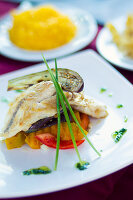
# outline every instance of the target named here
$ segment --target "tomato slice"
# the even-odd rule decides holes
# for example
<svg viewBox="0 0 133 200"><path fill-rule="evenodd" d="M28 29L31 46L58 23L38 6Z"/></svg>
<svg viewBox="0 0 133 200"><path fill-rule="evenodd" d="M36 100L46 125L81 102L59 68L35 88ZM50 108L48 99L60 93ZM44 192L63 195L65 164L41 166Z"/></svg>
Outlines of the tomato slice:
<svg viewBox="0 0 133 200"><path fill-rule="evenodd" d="M43 133L45 134L40 134L35 136L39 141L47 146L52 148L56 148L56 143L57 143L56 139L52 134L48 133ZM70 140L68 141L60 141L60 148L58 149L70 149L74 148L73 142ZM85 141L84 139L82 140L76 141L77 146L78 146L84 142Z"/></svg>

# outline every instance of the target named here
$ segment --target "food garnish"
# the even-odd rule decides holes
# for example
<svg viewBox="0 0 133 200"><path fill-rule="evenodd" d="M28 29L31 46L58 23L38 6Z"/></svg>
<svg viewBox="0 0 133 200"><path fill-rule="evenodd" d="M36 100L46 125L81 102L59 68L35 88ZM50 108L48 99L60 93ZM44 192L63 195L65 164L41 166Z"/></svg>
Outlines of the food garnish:
<svg viewBox="0 0 133 200"><path fill-rule="evenodd" d="M61 13L55 8L51 6L47 5L48 6L41 6L30 9L22 12L15 10L11 13L13 19L13 23L11 28L9 31L9 37L12 42L17 46L24 49L31 50L47 50L56 48L68 43L69 42L75 37L77 31L77 27L76 26L69 18L69 17Z"/></svg>
<svg viewBox="0 0 133 200"><path fill-rule="evenodd" d="M46 166L42 166L38 168L34 168L27 170L23 171L23 175L32 175L32 174L36 175L47 174L51 173L51 170Z"/></svg>
<svg viewBox="0 0 133 200"><path fill-rule="evenodd" d="M125 124L128 120L128 118L125 114L124 119Z"/></svg>
<svg viewBox="0 0 133 200"><path fill-rule="evenodd" d="M83 170L87 169L90 164L89 162L81 161L83 162L79 162L75 164L75 167L79 169L79 170Z"/></svg>
<svg viewBox="0 0 133 200"><path fill-rule="evenodd" d="M17 90L16 91L16 92L20 93L24 91L19 89Z"/></svg>
<svg viewBox="0 0 133 200"><path fill-rule="evenodd" d="M126 133L127 129L123 128L119 130L114 132L112 135L113 138L116 143L119 142L123 135Z"/></svg>
<svg viewBox="0 0 133 200"><path fill-rule="evenodd" d="M122 104L119 104L115 107L120 108L124 107L123 106Z"/></svg>
<svg viewBox="0 0 133 200"><path fill-rule="evenodd" d="M103 93L107 91L107 89L105 88L101 88L100 91L100 93Z"/></svg>
<svg viewBox="0 0 133 200"><path fill-rule="evenodd" d="M60 140L60 125L61 121L60 114L60 105L59 96L57 92L56 91L57 101L57 113L58 117L57 132L57 138L56 153L55 163L54 170L58 169L57 168L58 158L59 154ZM55 58L55 65L56 77L57 83L58 81L58 75L57 66L57 62Z"/></svg>
<svg viewBox="0 0 133 200"><path fill-rule="evenodd" d="M110 31L111 32L113 41L116 45L119 50L125 55L131 57L129 58L133 58L133 39L132 34L133 30L132 26L133 28L133 14L132 14L128 16L126 22L125 30L121 33L120 34L117 30L117 26L115 29L115 26L110 23L109 23L106 25L107 27Z"/></svg>
<svg viewBox="0 0 133 200"><path fill-rule="evenodd" d="M55 77L48 65L44 57L43 55L43 57L44 61L50 74L53 81L54 85L56 89L56 93L58 93L58 94L62 108L68 125L72 140L75 150L79 159L80 164L81 163L83 162L80 156L76 143L74 135L72 129L71 125L67 111L65 104L66 103L67 106L72 116L82 133L89 144L98 155L98 156L102 156L101 155L93 145L84 132L83 128L80 125L70 105L64 93ZM64 102L65 100L65 103Z"/></svg>

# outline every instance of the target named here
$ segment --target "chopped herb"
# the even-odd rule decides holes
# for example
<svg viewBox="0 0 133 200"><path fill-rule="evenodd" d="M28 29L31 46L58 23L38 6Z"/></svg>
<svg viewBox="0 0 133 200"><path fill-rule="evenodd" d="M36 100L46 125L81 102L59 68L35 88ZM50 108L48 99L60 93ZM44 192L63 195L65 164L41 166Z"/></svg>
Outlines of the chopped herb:
<svg viewBox="0 0 133 200"><path fill-rule="evenodd" d="M122 104L119 104L115 107L120 108L124 107L123 106Z"/></svg>
<svg viewBox="0 0 133 200"><path fill-rule="evenodd" d="M100 93L102 93L106 92L107 89L105 88L101 88L100 91Z"/></svg>
<svg viewBox="0 0 133 200"><path fill-rule="evenodd" d="M51 171L48 167L44 166L41 166L43 167L28 169L30 170L23 171L23 175L29 175L34 174L35 175L46 174L51 173Z"/></svg>
<svg viewBox="0 0 133 200"><path fill-rule="evenodd" d="M67 121L68 126L71 136L74 147L76 152L79 159L79 162L82 162L78 149L76 143L75 138L73 133L72 128L69 117L68 115L66 106L64 102L62 92L63 92L58 83L58 82L55 77L53 73L49 67L44 57L43 58L46 65L50 75L51 75L52 80L55 86L56 92L58 94L60 101L64 114L64 115L66 119L66 123Z"/></svg>
<svg viewBox="0 0 133 200"><path fill-rule="evenodd" d="M10 103L9 100L4 97L2 97L1 100L1 102L9 104Z"/></svg>
<svg viewBox="0 0 133 200"><path fill-rule="evenodd" d="M125 114L124 118L124 122L127 122L128 120L128 118Z"/></svg>
<svg viewBox="0 0 133 200"><path fill-rule="evenodd" d="M111 93L107 95L110 97L112 97L112 93Z"/></svg>
<svg viewBox="0 0 133 200"><path fill-rule="evenodd" d="M102 156L101 155L96 149L88 138L84 132L83 128L82 128L77 119L67 99L63 91L54 75L52 71L48 65L46 60L45 59L43 55L42 56L44 61L46 65L53 82L56 90L57 95L58 94L60 102L61 105L66 119L71 136L74 147L76 152L79 159L79 163L80 161L81 165L83 161L81 159L76 143L74 135L72 129L69 117L67 111L66 104L71 114L77 125L83 134L85 138L93 149L98 155L98 156Z"/></svg>
<svg viewBox="0 0 133 200"><path fill-rule="evenodd" d="M19 90L14 90L19 93L23 92L23 90L17 89Z"/></svg>
<svg viewBox="0 0 133 200"><path fill-rule="evenodd" d="M61 120L60 113L60 107L59 96L57 92L57 109L58 119L57 134L57 139L56 152L55 165L54 170L58 169L57 168L58 160L59 153L60 139L60 124ZM55 63L56 77L57 82L58 81L58 77L57 62L55 58Z"/></svg>
<svg viewBox="0 0 133 200"><path fill-rule="evenodd" d="M88 168L88 165L90 165L90 163L85 161L83 161L80 163L81 162L76 163L75 167L79 169L80 170L84 170Z"/></svg>
<svg viewBox="0 0 133 200"><path fill-rule="evenodd" d="M100 151L101 152L103 152L102 148Z"/></svg>
<svg viewBox="0 0 133 200"><path fill-rule="evenodd" d="M120 141L120 140L127 130L128 129L123 128L118 131L115 131L112 135L113 138L116 143Z"/></svg>

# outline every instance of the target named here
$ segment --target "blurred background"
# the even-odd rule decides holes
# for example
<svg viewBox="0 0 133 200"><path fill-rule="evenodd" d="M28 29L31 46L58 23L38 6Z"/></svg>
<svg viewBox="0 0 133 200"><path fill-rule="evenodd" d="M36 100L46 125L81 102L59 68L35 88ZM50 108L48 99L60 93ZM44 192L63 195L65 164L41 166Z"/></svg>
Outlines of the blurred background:
<svg viewBox="0 0 133 200"><path fill-rule="evenodd" d="M72 6L80 7L81 8L86 10L92 14L94 16L98 23L103 25L106 22L113 19L123 15L128 14L133 11L133 0L48 0L50 1L46 0L26 0L34 4L38 4L43 2L46 3L66 3ZM23 0L0 0L0 1L17 2L23 2Z"/></svg>

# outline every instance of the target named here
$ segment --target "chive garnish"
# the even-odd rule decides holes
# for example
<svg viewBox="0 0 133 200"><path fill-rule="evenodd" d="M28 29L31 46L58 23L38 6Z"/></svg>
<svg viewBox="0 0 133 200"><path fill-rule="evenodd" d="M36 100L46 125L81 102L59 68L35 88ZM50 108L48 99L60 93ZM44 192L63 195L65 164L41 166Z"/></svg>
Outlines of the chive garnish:
<svg viewBox="0 0 133 200"><path fill-rule="evenodd" d="M120 108L124 107L123 106L122 104L119 104L115 107Z"/></svg>
<svg viewBox="0 0 133 200"><path fill-rule="evenodd" d="M60 120L61 122L60 117L60 106L59 97L58 93L56 94L57 98L57 110L58 118L57 133L57 138L56 153L55 163L54 170L58 169L57 168L57 166L59 154L60 139ZM56 78L57 82L58 80L58 76L57 65L56 58L55 60L55 64Z"/></svg>
<svg viewBox="0 0 133 200"><path fill-rule="evenodd" d="M102 156L101 155L93 145L84 132L83 128L82 128L77 119L67 99L62 89L58 83L54 75L53 74L53 73L49 67L46 60L45 59L43 55L42 56L44 61L50 74L56 89L57 94L58 93L62 108L63 108L63 111L68 125L72 140L73 143L79 159L81 163L82 163L77 147L75 140L75 137L74 137L71 125L67 111L66 106L67 105L68 108L74 120L82 133L87 141L93 149L98 155L98 156ZM65 102L64 104L64 100ZM65 103L66 103L66 104L65 106Z"/></svg>
<svg viewBox="0 0 133 200"><path fill-rule="evenodd" d="M17 89L19 90L14 90L19 93L23 92L23 90Z"/></svg>
<svg viewBox="0 0 133 200"><path fill-rule="evenodd" d="M100 91L100 93L102 93L106 91L108 89L105 88L101 88Z"/></svg>

